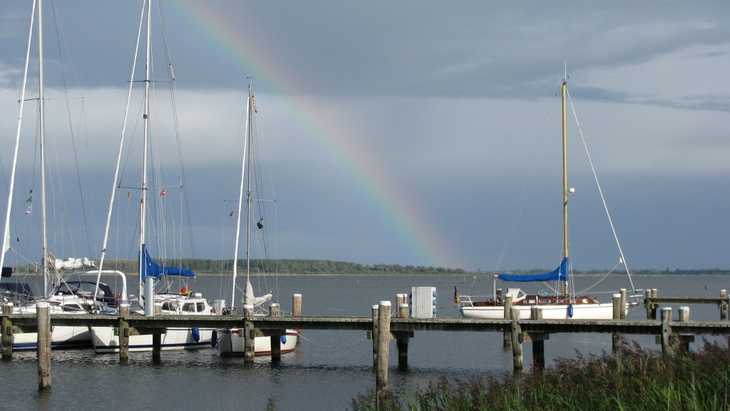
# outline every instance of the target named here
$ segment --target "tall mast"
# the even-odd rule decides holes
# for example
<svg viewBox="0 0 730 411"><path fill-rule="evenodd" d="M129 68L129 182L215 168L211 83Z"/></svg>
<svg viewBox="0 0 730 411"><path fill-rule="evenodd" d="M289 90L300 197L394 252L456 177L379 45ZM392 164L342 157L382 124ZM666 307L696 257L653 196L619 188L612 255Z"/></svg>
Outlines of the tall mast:
<svg viewBox="0 0 730 411"><path fill-rule="evenodd" d="M49 295L47 259L48 254L47 239L47 222L46 195L45 132L44 82L43 41L43 9L42 0L38 0L38 53L39 57L38 61L39 79L39 123L40 141L41 197L42 231L42 257L41 262L43 267L44 297Z"/></svg>
<svg viewBox="0 0 730 411"><path fill-rule="evenodd" d="M567 137L567 114L567 76L563 80L561 87L562 113L562 193L563 203L562 207L563 217L563 225L562 229L563 239L563 248L562 253L564 258L569 258L569 241L568 218L568 204L569 198L568 175ZM561 289L560 291L563 296L566 296L568 291L567 280L563 280L560 285Z"/></svg>
<svg viewBox="0 0 730 411"><path fill-rule="evenodd" d="M154 279L151 277L145 277L145 257L144 253L145 249L146 233L146 207L148 186L147 179L147 172L149 137L149 122L150 108L149 97L150 87L151 43L151 20L152 0L147 0L147 20L146 43L145 71L144 88L144 109L143 120L144 124L142 177L140 211L139 265L140 290L140 296L144 292L145 301L144 305L145 315L150 316L154 315ZM144 290L142 282L144 279Z"/></svg>
<svg viewBox="0 0 730 411"><path fill-rule="evenodd" d="M138 28L129 80L128 91L123 119L122 127L113 180L112 188L109 200L103 238L94 294L94 302L98 294L99 285L107 251L112 217L117 191L119 179L121 164L126 137L126 133L128 122L128 118L134 83L139 53L139 49L145 12L145 4L142 4L139 21ZM127 302L127 296L125 293L122 297L122 302Z"/></svg>
<svg viewBox="0 0 730 411"><path fill-rule="evenodd" d="M255 109L255 105L252 83L249 83L249 106L247 122L248 127L247 130L248 138L251 149L247 150L248 160L248 173L246 173L247 195L247 211L246 234L246 289L244 304L253 304L253 301L247 301L252 293L250 282L250 259L251 237L251 227L252 207L253 199L251 189L251 174L253 139L253 127L252 123L253 117L253 112Z"/></svg>
<svg viewBox="0 0 730 411"><path fill-rule="evenodd" d="M245 176L247 175L246 170L247 165L249 130L249 114L251 110L251 84L249 84L249 88L246 106L246 116L244 130L244 146L242 158L241 175L239 192L237 218L234 251L232 289L231 308L235 308L236 281L238 270L238 259L241 219L241 215L243 199Z"/></svg>
<svg viewBox="0 0 730 411"><path fill-rule="evenodd" d="M10 248L10 219L12 207L16 172L22 124L28 71L33 31L37 0L33 2L29 28L26 55L19 104L18 118L10 179L9 186L4 225L2 249L0 252L0 268L4 267L6 253Z"/></svg>

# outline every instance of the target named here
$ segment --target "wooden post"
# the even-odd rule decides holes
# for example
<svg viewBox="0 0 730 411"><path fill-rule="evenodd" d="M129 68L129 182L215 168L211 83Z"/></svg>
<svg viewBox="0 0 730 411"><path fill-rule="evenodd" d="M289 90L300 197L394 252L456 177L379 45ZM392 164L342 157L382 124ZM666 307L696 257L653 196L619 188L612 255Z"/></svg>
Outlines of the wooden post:
<svg viewBox="0 0 730 411"><path fill-rule="evenodd" d="M723 320L727 320L729 316L728 315L728 297L727 290L725 289L721 289L720 292L720 297L724 299L725 301L721 303L720 304L720 319Z"/></svg>
<svg viewBox="0 0 730 411"><path fill-rule="evenodd" d="M651 319L651 289L646 289L644 293L644 304L646 312L646 317L647 319Z"/></svg>
<svg viewBox="0 0 730 411"><path fill-rule="evenodd" d="M153 332L152 336L153 338L152 345L153 343L152 352L152 358L153 364L161 364L161 337L163 333L163 329L159 328L153 328ZM162 303L154 303L153 314L154 317L158 317L162 315L161 314Z"/></svg>
<svg viewBox="0 0 730 411"><path fill-rule="evenodd" d="M395 305L396 307L400 307L401 304L408 304L407 298L407 294L405 293L398 293L396 294Z"/></svg>
<svg viewBox="0 0 730 411"><path fill-rule="evenodd" d="M504 299L504 320L512 320L512 297L507 295ZM505 350L509 348L512 340L511 333L505 331L503 334L503 347Z"/></svg>
<svg viewBox="0 0 730 411"><path fill-rule="evenodd" d="M720 314L721 320L726 320L730 318L729 314L728 303L728 297L727 290L725 289L721 289L720 293L720 297L725 299L725 302L720 304ZM730 335L727 336L727 342L729 348L730 346Z"/></svg>
<svg viewBox="0 0 730 411"><path fill-rule="evenodd" d="M408 371L408 348L410 336L408 332L400 332L396 334L396 343L398 354L398 367L400 371ZM402 319L407 319L409 316L409 304L402 302L398 306L398 317ZM402 294L403 298L399 301L405 301L406 294Z"/></svg>
<svg viewBox="0 0 730 411"><path fill-rule="evenodd" d="M622 288L618 291L620 291L621 303L620 319L626 319L628 310L628 293L626 288Z"/></svg>
<svg viewBox="0 0 730 411"><path fill-rule="evenodd" d="M672 354L673 349L672 345L671 334L671 329L672 307L663 307L661 310L661 343L662 351L663 355L668 355Z"/></svg>
<svg viewBox="0 0 730 411"><path fill-rule="evenodd" d="M543 370L545 367L545 362L544 343L545 335L541 333L539 334L535 333L530 335L532 342L533 368L537 370ZM531 309L531 320L543 320L543 313L542 309L534 306Z"/></svg>
<svg viewBox="0 0 730 411"><path fill-rule="evenodd" d="M372 338L373 360L373 369L376 370L378 365L377 361L378 339L378 322L379 318L378 313L379 312L378 305L373 305L371 309L372 321Z"/></svg>
<svg viewBox="0 0 730 411"><path fill-rule="evenodd" d="M657 304L653 302L651 306L650 319L657 319L657 316L658 304ZM654 289L651 289L651 297L653 298L657 298L658 296L658 291L656 288L652 288Z"/></svg>
<svg viewBox="0 0 730 411"><path fill-rule="evenodd" d="M511 324L511 341L513 356L513 374L518 376L523 368L523 354L522 345L523 337L520 324L519 323L519 309L512 309L511 316L512 321Z"/></svg>
<svg viewBox="0 0 730 411"><path fill-rule="evenodd" d="M9 316L13 313L13 303L5 303L2 308L2 336L1 342L2 346L2 360L11 360L13 353L13 328L12 321Z"/></svg>
<svg viewBox="0 0 730 411"><path fill-rule="evenodd" d="M279 330L279 332L273 332L270 337L270 344L271 358L272 364L280 362L281 358L281 335L286 334L286 330ZM280 305L277 303L272 303L269 308L269 316L272 318L280 318Z"/></svg>
<svg viewBox="0 0 730 411"><path fill-rule="evenodd" d="M302 294L300 293L296 293L292 295L292 317L301 317L302 315Z"/></svg>
<svg viewBox="0 0 730 411"><path fill-rule="evenodd" d="M254 309L253 305L244 305L244 325L243 329L244 335L244 364L253 364L255 356L255 332L254 325L252 320L254 315Z"/></svg>
<svg viewBox="0 0 730 411"><path fill-rule="evenodd" d="M686 353L690 351L690 345L694 340L694 335L690 334L679 334L679 350ZM686 322L690 321L690 306L681 306L678 311L679 317L679 322Z"/></svg>
<svg viewBox="0 0 730 411"><path fill-rule="evenodd" d="M621 320L622 305L622 301L621 294L617 293L612 296L613 311L612 320ZM619 353L620 349L621 341L621 334L613 332L612 335L612 352L615 354Z"/></svg>
<svg viewBox="0 0 730 411"><path fill-rule="evenodd" d="M398 306L398 314L399 318L405 319L409 318L409 305L406 303L400 303Z"/></svg>
<svg viewBox="0 0 730 411"><path fill-rule="evenodd" d="M381 410L388 383L389 343L390 337L390 319L391 305L390 301L380 301L378 309L378 337L377 339L378 345L376 379L376 386L377 408Z"/></svg>
<svg viewBox="0 0 730 411"><path fill-rule="evenodd" d="M129 315L130 307L128 303L124 303L119 305L119 323L118 330L119 352L119 359L121 364L125 364L128 362L129 342L129 325L127 319Z"/></svg>
<svg viewBox="0 0 730 411"><path fill-rule="evenodd" d="M49 309L49 304L46 302L40 302L36 304L37 326L37 350L38 372L38 387L40 391L51 388L51 325Z"/></svg>
<svg viewBox="0 0 730 411"><path fill-rule="evenodd" d="M688 306L682 306L678 308L679 321L682 322L688 322L690 319L690 307Z"/></svg>

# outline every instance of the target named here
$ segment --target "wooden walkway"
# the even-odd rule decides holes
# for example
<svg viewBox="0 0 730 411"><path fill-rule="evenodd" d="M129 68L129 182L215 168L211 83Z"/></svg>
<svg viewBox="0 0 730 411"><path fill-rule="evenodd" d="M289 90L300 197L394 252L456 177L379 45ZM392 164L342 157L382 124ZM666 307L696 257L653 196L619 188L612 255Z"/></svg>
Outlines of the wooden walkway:
<svg viewBox="0 0 730 411"><path fill-rule="evenodd" d="M567 333L600 333L613 335L613 349L618 351L621 335L655 335L665 355L677 350L687 350L696 335L730 335L730 322L727 315L728 299L724 289L719 298L657 297L656 291L648 290L644 300L648 318L644 320L629 320L625 318L627 309L626 291L613 296L614 320L544 320L540 309L533 307L531 319L520 319L510 301L506 302L505 319L432 318L428 319L408 318L408 305L399 296L397 309L391 312L391 301L383 301L372 307L371 316L301 316L301 294L295 294L293 306L297 312L292 315L281 315L278 304L273 304L269 316L254 316L252 310L248 310L242 315L158 315L150 317L130 313L127 305L120 306L120 315L50 314L47 303L37 303L37 314L13 314L11 305L2 306L2 359L12 359L13 332L38 332L37 348L39 375L39 388L44 389L50 387L51 354L50 349L50 329L56 326L116 327L120 336L120 362L125 363L128 358L128 337L132 331L153 334L153 362L160 362L161 341L159 336L168 328L241 328L246 342L245 364L253 363L255 331L271 336L273 363L280 360L280 337L287 329L304 330L344 330L367 331L373 342L373 365L376 372L376 387L379 392L387 388L389 348L391 340L395 340L398 353L398 368L404 370L408 369L408 344L417 332L435 331L450 332L504 332L505 347L510 347L513 355L513 370L517 375L523 367L523 346L527 341L532 344L533 367L545 367L545 343L550 334ZM655 319L659 304L716 304L720 309L720 321L690 321L689 307L680 307L678 317L673 319L671 307L662 307L660 319Z"/></svg>

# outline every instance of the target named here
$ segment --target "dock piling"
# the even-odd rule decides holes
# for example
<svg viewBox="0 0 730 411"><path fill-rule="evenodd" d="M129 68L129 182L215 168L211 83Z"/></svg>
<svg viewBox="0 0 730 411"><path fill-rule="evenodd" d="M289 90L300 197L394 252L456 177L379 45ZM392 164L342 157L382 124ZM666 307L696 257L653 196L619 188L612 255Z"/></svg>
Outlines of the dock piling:
<svg viewBox="0 0 730 411"><path fill-rule="evenodd" d="M292 296L292 317L301 317L302 315L302 294L300 293L294 293Z"/></svg>
<svg viewBox="0 0 730 411"><path fill-rule="evenodd" d="M404 332L399 332L395 334L396 338L396 343L398 354L398 369L401 371L408 371L408 347L410 338L412 333ZM400 302L398 306L398 317L402 319L407 319L409 316L409 305L404 302ZM406 301L405 299L406 295L404 293L402 301Z"/></svg>
<svg viewBox="0 0 730 411"><path fill-rule="evenodd" d="M523 352L522 347L523 337L520 324L519 323L519 309L513 308L511 314L511 341L513 356L513 373L517 376L523 368Z"/></svg>
<svg viewBox="0 0 730 411"><path fill-rule="evenodd" d="M159 328L153 328L152 338L153 336L152 345L152 360L153 364L161 364L161 337L163 333L163 329ZM153 316L157 317L161 316L162 307L162 303L154 303L153 312Z"/></svg>
<svg viewBox="0 0 730 411"><path fill-rule="evenodd" d="M650 316L647 318L656 320L657 318L657 312L658 306L656 303L652 302L650 309ZM651 291L651 297L653 298L657 298L658 296L658 291L656 288L652 288Z"/></svg>
<svg viewBox="0 0 730 411"><path fill-rule="evenodd" d="M378 345L376 379L376 393L378 409L380 409L387 389L388 381L389 350L391 305L391 301L380 301L378 308L378 330L377 341Z"/></svg>
<svg viewBox="0 0 730 411"><path fill-rule="evenodd" d="M286 330L281 330L278 332L272 332L270 339L271 362L274 364L279 363L281 359L281 336L286 334ZM280 305L277 303L272 303L269 308L269 316L272 318L280 318Z"/></svg>
<svg viewBox="0 0 730 411"><path fill-rule="evenodd" d="M622 295L619 293L617 293L612 296L613 311L612 320L620 320L622 311ZM615 355L619 352L621 343L621 334L614 332L612 335L612 351Z"/></svg>
<svg viewBox="0 0 730 411"><path fill-rule="evenodd" d="M373 360L373 369L377 371L378 364L377 360L378 348L378 335L379 305L373 305L371 309L372 327L372 338Z"/></svg>
<svg viewBox="0 0 730 411"><path fill-rule="evenodd" d="M729 318L728 313L728 297L727 290L725 289L721 289L720 292L720 298L724 299L725 301L720 303L719 310L720 308L720 319L722 320L726 320Z"/></svg>
<svg viewBox="0 0 730 411"><path fill-rule="evenodd" d="M2 360L11 360L13 353L13 327L12 320L10 317L13 311L13 303L4 303L2 309L2 337L1 341L2 347Z"/></svg>
<svg viewBox="0 0 730 411"><path fill-rule="evenodd" d="M628 292L626 288L621 288L619 293L621 298L620 305L621 308L620 313L620 319L626 319L626 318L628 311Z"/></svg>
<svg viewBox="0 0 730 411"><path fill-rule="evenodd" d="M37 351L38 373L38 390L45 390L51 388L51 325L49 307L48 302L40 302L36 304L37 326Z"/></svg>
<svg viewBox="0 0 730 411"><path fill-rule="evenodd" d="M253 364L255 356L255 331L253 322L254 314L254 309L253 305L244 305L244 325L243 329L244 335L244 364L248 365Z"/></svg>
<svg viewBox="0 0 730 411"><path fill-rule="evenodd" d="M129 315L130 307L128 303L124 303L119 305L119 324L118 328L119 342L119 359L121 364L125 364L128 362L129 342L129 325L127 319Z"/></svg>
<svg viewBox="0 0 730 411"><path fill-rule="evenodd" d="M693 342L695 338L693 334L678 334L679 342L679 350L686 353L690 351L690 346L691 342ZM682 306L678 308L679 322L686 322L690 321L690 306Z"/></svg>
<svg viewBox="0 0 730 411"><path fill-rule="evenodd" d="M512 320L512 297L507 295L504 299L504 320ZM511 345L512 338L509 332L505 331L503 334L503 347L506 351Z"/></svg>
<svg viewBox="0 0 730 411"><path fill-rule="evenodd" d="M662 353L665 355L670 355L673 351L671 332L672 307L661 307L661 341Z"/></svg>
<svg viewBox="0 0 730 411"><path fill-rule="evenodd" d="M548 338L548 334L540 332L538 333L529 333L532 344L533 368L537 370L543 370L545 367L545 356L544 341ZM533 306L531 309L531 320L543 320L543 311L541 308Z"/></svg>

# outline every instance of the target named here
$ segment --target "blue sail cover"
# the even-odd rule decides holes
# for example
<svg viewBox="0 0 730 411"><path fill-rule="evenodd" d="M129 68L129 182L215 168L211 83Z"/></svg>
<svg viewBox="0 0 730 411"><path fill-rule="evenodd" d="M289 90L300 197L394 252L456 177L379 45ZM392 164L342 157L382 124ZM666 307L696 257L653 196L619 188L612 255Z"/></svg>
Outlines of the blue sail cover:
<svg viewBox="0 0 730 411"><path fill-rule="evenodd" d="M144 278L158 278L163 275L189 277L195 277L195 273L189 268L178 267L162 266L151 258L145 244L143 247L144 272L142 276Z"/></svg>
<svg viewBox="0 0 730 411"><path fill-rule="evenodd" d="M555 270L548 272L536 274L510 274L506 273L498 274L498 279L509 282L529 282L567 280L569 268L569 261L567 257L561 261L559 266Z"/></svg>

